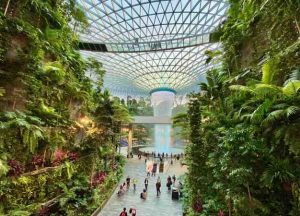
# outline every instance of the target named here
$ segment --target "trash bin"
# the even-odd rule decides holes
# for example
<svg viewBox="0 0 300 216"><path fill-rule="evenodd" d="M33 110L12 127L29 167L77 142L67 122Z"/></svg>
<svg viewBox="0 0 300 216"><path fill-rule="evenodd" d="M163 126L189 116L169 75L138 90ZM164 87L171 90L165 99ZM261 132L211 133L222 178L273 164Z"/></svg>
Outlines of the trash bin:
<svg viewBox="0 0 300 216"><path fill-rule="evenodd" d="M179 192L177 188L172 188L172 199L174 199L178 200L179 198Z"/></svg>

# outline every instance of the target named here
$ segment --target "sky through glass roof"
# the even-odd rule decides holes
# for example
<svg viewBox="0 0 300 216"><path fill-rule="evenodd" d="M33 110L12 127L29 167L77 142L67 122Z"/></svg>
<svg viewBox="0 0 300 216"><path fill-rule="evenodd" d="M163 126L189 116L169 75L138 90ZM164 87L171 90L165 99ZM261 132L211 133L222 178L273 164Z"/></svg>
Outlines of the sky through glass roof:
<svg viewBox="0 0 300 216"><path fill-rule="evenodd" d="M105 0L76 0L84 10L90 25L87 32L79 34L82 42L105 45L106 52L85 51L81 51L82 55L86 57L90 56L94 57L102 62L107 72L105 78L105 86L113 92L122 92L130 94L146 94L153 89L165 87L174 89L179 93L183 94L194 89L198 82L203 79L203 74L208 69L214 66L213 64L206 65L204 54L205 50L211 50L220 49L220 44L210 42L209 36L224 20L228 4L226 0Z"/></svg>

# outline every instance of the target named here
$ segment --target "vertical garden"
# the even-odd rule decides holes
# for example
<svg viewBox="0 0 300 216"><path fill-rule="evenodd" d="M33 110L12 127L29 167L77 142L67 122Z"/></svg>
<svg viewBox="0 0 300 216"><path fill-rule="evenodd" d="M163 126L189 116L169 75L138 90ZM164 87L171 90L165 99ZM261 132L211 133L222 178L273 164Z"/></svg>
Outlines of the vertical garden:
<svg viewBox="0 0 300 216"><path fill-rule="evenodd" d="M189 171L186 177L186 187L185 208L188 215L214 215L265 216L274 215L279 216L300 215L300 65L300 2L296 0L230 0L230 6L227 19L217 32L223 45L223 54L221 58L218 52L207 52L208 57L207 61L221 61L222 65L221 69L212 70L207 72L207 82L200 84L201 92L190 95L190 99L188 115L189 119L189 139L191 143L187 148ZM180 117L176 119L180 122Z"/></svg>
<svg viewBox="0 0 300 216"><path fill-rule="evenodd" d="M100 63L92 59L82 59L76 49L78 42L78 38L75 32L79 32L87 27L87 22L83 13L76 5L74 0L67 1L59 0L27 0L17 1L5 0L0 2L0 215L89 215L107 199L121 175L123 160L116 152L118 145L117 140L120 135L120 126L130 121L130 116L126 107L117 101L113 100L109 93L103 90L103 79L104 71ZM91 74L97 78L89 79Z"/></svg>

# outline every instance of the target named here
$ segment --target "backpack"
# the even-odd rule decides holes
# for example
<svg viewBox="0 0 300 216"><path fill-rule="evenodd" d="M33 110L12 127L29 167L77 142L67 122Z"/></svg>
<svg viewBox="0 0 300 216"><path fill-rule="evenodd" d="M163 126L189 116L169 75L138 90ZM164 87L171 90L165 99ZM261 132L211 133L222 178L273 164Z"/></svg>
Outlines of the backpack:
<svg viewBox="0 0 300 216"><path fill-rule="evenodd" d="M126 214L123 210L123 212L121 212L120 216L126 216Z"/></svg>

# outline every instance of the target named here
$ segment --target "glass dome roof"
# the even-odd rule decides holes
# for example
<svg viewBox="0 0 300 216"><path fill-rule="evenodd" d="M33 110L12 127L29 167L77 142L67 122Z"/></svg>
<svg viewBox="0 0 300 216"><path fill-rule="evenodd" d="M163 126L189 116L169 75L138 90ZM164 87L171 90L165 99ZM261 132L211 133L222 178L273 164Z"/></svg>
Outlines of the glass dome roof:
<svg viewBox="0 0 300 216"><path fill-rule="evenodd" d="M205 63L206 58L204 54L205 50L213 50L220 49L220 44L211 42L210 35L220 24L224 20L228 4L226 0L104 0L76 0L84 10L90 25L86 32L79 35L85 47L81 52L84 57L92 56L102 62L106 70L105 85L113 93L140 94L144 95L156 88L171 88L183 94L193 90L202 77L204 72L215 65ZM90 46L101 45L102 50L89 49Z"/></svg>

